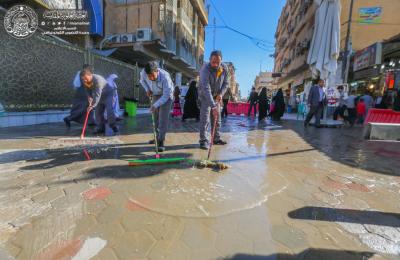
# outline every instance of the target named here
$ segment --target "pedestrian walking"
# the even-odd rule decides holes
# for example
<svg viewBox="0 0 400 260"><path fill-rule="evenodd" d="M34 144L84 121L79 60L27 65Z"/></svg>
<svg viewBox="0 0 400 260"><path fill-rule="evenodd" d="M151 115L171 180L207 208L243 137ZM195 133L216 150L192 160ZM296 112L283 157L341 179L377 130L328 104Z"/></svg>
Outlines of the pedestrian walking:
<svg viewBox="0 0 400 260"><path fill-rule="evenodd" d="M393 110L396 111L400 112L400 88L397 92L396 96L393 103Z"/></svg>
<svg viewBox="0 0 400 260"><path fill-rule="evenodd" d="M174 99L173 108L172 117L177 117L182 116L182 112L180 102L180 96L181 92L179 86L176 86L174 90Z"/></svg>
<svg viewBox="0 0 400 260"><path fill-rule="evenodd" d="M347 114L349 115L345 116L345 121L349 122L350 125L353 126L357 117L356 102L356 100L355 91L352 91L350 95L348 97L346 101L346 107L348 112Z"/></svg>
<svg viewBox="0 0 400 260"><path fill-rule="evenodd" d="M87 95L85 89L82 85L81 81L80 76L81 71L78 71L73 81L73 86L75 90L74 97L72 101L72 107L69 115L63 119L67 128L71 128L71 122L75 122L83 125L85 119L86 113L88 106L88 100ZM93 111L91 111L88 118L88 125L95 125L94 120ZM83 66L83 70L87 68L92 69L90 65L86 64Z"/></svg>
<svg viewBox="0 0 400 260"><path fill-rule="evenodd" d="M269 116L275 121L279 121L284 114L285 110L285 104L284 97L282 89L279 89L275 96L273 97L271 105L271 110Z"/></svg>
<svg viewBox="0 0 400 260"><path fill-rule="evenodd" d="M173 98L173 94L174 86L169 73L165 70L158 68L157 62L148 62L145 67L141 74L141 78L140 80L142 87L146 90L147 96L151 98L152 102L150 110L154 117L155 123L156 132L158 148L159 152L163 152L166 150L165 146L165 142L166 134L168 130L169 116L172 102ZM156 140L150 140L149 143L154 144Z"/></svg>
<svg viewBox="0 0 400 260"><path fill-rule="evenodd" d="M337 89L339 93L339 97L337 102L338 104L334 112L333 117L334 120L337 120L339 115L340 115L340 117L344 118L344 113L346 110L346 101L348 98L348 97L344 90L343 86L339 85Z"/></svg>
<svg viewBox="0 0 400 260"><path fill-rule="evenodd" d="M364 103L366 107L366 111L367 113L369 109L374 107L374 101L369 91L366 91L364 95L361 97L364 101Z"/></svg>
<svg viewBox="0 0 400 260"><path fill-rule="evenodd" d="M105 78L97 74L93 74L91 68L86 68L81 71L80 76L82 84L85 88L88 100L89 105L88 110L91 111L95 109L95 119L97 127L95 134L105 134L105 121L104 112L108 113L107 114L107 121L114 134L118 133L118 128L116 125L116 119L114 111L114 105L115 89L109 85Z"/></svg>
<svg viewBox="0 0 400 260"><path fill-rule="evenodd" d="M320 122L326 100L326 96L323 87L324 89L325 81L321 79L318 81L318 85L314 85L310 90L307 103L310 108L305 121L304 120L304 125L306 128L309 124L313 116L315 117L315 126L317 127L321 127L321 126Z"/></svg>
<svg viewBox="0 0 400 260"><path fill-rule="evenodd" d="M263 87L259 95L259 115L258 120L261 121L266 119L268 115L268 111L269 105L267 94L267 88Z"/></svg>
<svg viewBox="0 0 400 260"><path fill-rule="evenodd" d="M115 91L114 90L113 105L113 110L117 121L122 120L120 112L120 108L118 92L118 87L115 81L117 78L118 80L118 75L114 74L111 74L107 79L107 81L110 87L112 87Z"/></svg>
<svg viewBox="0 0 400 260"><path fill-rule="evenodd" d="M184 108L184 112L182 118L183 123L186 119L194 118L198 121L200 121L200 112L198 102L198 93L196 85L197 85L196 81L192 81L189 86L189 88L186 94L185 99Z"/></svg>
<svg viewBox="0 0 400 260"><path fill-rule="evenodd" d="M357 123L359 124L363 124L365 119L366 111L367 113L367 108L365 102L363 98L360 98L360 99L357 105Z"/></svg>
<svg viewBox="0 0 400 260"><path fill-rule="evenodd" d="M258 95L258 94L253 86L251 92L248 99L248 103L250 103L249 109L248 112L248 116L249 118L254 107L254 116L258 115L257 114Z"/></svg>
<svg viewBox="0 0 400 260"><path fill-rule="evenodd" d="M233 98L232 92L230 88L228 87L222 99L223 103L223 107L221 115L222 118L227 117L228 117L228 104L230 99Z"/></svg>
<svg viewBox="0 0 400 260"><path fill-rule="evenodd" d="M210 56L210 61L204 65L200 71L199 93L200 107L200 149L209 149L210 141L208 137L208 128L210 124L210 117L211 119L211 128L214 129L214 124L216 123L213 144L218 145L224 145L227 143L221 139L220 132L220 105L222 101L222 97L229 86L229 71L226 65L222 63L222 55L221 51L213 51Z"/></svg>
<svg viewBox="0 0 400 260"><path fill-rule="evenodd" d="M387 92L386 91L382 97L381 96L379 100L377 99L375 103L375 108L382 109L388 109L389 101L389 96Z"/></svg>

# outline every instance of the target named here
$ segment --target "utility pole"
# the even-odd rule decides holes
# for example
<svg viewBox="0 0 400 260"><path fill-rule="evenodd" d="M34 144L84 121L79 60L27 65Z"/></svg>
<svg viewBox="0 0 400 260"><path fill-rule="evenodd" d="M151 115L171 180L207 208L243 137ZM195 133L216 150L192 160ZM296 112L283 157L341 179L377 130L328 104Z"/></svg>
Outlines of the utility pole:
<svg viewBox="0 0 400 260"><path fill-rule="evenodd" d="M351 33L352 15L354 3L354 0L351 0L350 5L350 9L349 14L347 31L345 45L345 64L343 72L343 83L348 83L348 79L350 64L350 49L351 45L350 41L351 37Z"/></svg>
<svg viewBox="0 0 400 260"><path fill-rule="evenodd" d="M213 50L216 50L216 18L214 17L213 23L214 23L213 42Z"/></svg>

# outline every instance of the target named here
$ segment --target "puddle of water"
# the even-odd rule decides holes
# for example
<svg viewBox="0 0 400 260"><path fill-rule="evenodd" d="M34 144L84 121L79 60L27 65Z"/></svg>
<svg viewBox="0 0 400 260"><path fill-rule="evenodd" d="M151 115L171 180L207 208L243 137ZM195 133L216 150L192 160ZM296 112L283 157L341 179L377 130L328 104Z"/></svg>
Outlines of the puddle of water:
<svg viewBox="0 0 400 260"><path fill-rule="evenodd" d="M250 133L235 134L235 140L228 140L228 145L222 150L214 152L215 160L225 158L232 168L218 173L208 169L199 169L193 168L183 169L167 168L163 170L163 174L141 179L127 180L129 188L130 200L141 207L159 213L172 216L176 216L198 218L223 216L231 213L256 207L262 204L273 194L284 190L289 183L280 172L269 172L265 158L265 154L267 149L268 135L261 131L257 130ZM258 141L256 145L249 148L247 144L247 137L250 135ZM142 203L140 199L135 198L147 198L151 203ZM229 158L235 159L230 163ZM260 158L254 155L264 156ZM273 186L268 183L274 182ZM228 156L226 150L230 151Z"/></svg>

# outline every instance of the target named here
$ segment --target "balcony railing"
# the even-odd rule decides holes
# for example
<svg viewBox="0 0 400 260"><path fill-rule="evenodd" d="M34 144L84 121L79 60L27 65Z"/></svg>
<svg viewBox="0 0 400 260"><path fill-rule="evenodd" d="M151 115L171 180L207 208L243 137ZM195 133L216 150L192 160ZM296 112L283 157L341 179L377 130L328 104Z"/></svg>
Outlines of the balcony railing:
<svg viewBox="0 0 400 260"><path fill-rule="evenodd" d="M192 5L197 9L198 9L198 14L200 18L204 24L208 24L208 13L204 5L204 0L191 0Z"/></svg>
<svg viewBox="0 0 400 260"><path fill-rule="evenodd" d="M191 35L192 33L192 22L191 20L186 13L183 8L179 8L178 13L178 20Z"/></svg>

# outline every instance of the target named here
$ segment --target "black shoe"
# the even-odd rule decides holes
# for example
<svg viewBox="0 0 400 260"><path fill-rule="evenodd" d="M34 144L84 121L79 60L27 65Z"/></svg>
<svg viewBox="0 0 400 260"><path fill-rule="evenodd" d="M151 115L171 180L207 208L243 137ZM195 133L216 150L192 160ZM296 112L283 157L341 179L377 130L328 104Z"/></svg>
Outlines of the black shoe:
<svg viewBox="0 0 400 260"><path fill-rule="evenodd" d="M69 120L66 118L63 119L67 128L70 128L71 126L70 120Z"/></svg>
<svg viewBox="0 0 400 260"><path fill-rule="evenodd" d="M110 128L113 130L114 134L116 134L120 131L119 130L117 126L114 126Z"/></svg>
<svg viewBox="0 0 400 260"><path fill-rule="evenodd" d="M218 140L214 140L213 144L216 145L225 145L228 143L220 139Z"/></svg>
<svg viewBox="0 0 400 260"><path fill-rule="evenodd" d="M158 148L158 152L165 152L166 149L164 145L164 142L159 142Z"/></svg>
<svg viewBox="0 0 400 260"><path fill-rule="evenodd" d="M304 121L304 126L306 129L309 125L309 123L305 122Z"/></svg>
<svg viewBox="0 0 400 260"><path fill-rule="evenodd" d="M155 144L155 140L153 140L155 139L151 140L147 143L151 144Z"/></svg>
<svg viewBox="0 0 400 260"><path fill-rule="evenodd" d="M200 142L200 149L204 150L208 150L209 148L209 144L206 142Z"/></svg>
<svg viewBox="0 0 400 260"><path fill-rule="evenodd" d="M95 135L105 134L105 129L98 129L92 133Z"/></svg>

